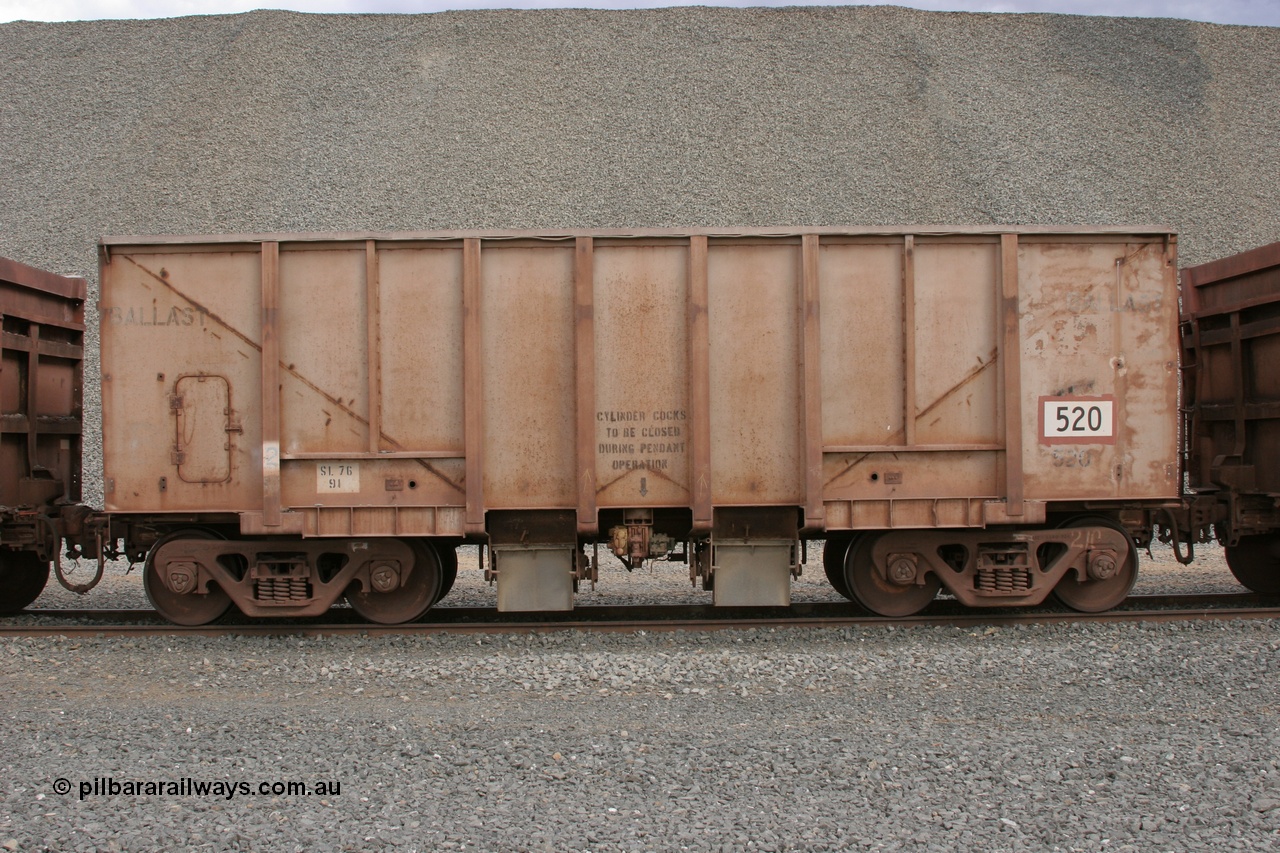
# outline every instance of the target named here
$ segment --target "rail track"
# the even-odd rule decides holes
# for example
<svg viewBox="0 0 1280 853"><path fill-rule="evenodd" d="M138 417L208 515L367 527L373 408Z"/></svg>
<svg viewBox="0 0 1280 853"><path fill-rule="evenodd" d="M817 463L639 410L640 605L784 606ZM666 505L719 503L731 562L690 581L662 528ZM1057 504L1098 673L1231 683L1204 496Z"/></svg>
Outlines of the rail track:
<svg viewBox="0 0 1280 853"><path fill-rule="evenodd" d="M613 605L580 607L570 612L501 613L490 607L437 607L418 622L399 625L381 625L364 622L349 608L336 608L321 617L266 622L233 616L213 624L191 627L168 624L152 610L28 610L0 620L0 637L82 636L227 635L300 635L304 636L477 633L541 633L563 631L699 631L760 628L903 626L993 626L1063 622L1183 621L1280 618L1280 597L1242 594L1132 596L1115 609L1097 614L1080 613L1051 603L1037 608L971 610L942 599L914 617L892 618L870 615L849 603L803 603L784 608L717 608L707 605Z"/></svg>

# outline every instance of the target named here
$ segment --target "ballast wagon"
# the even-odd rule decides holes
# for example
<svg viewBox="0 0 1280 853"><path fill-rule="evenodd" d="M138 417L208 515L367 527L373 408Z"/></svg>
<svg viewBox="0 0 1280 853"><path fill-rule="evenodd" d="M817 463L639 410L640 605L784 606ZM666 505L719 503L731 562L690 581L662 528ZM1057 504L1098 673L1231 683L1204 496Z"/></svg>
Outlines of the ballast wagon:
<svg viewBox="0 0 1280 853"><path fill-rule="evenodd" d="M942 587L970 606L1030 605L1053 593L1074 608L1102 611L1127 595L1155 517L1181 508L1178 396L1179 320L1174 235L1158 228L814 228L810 229L115 237L101 241L102 372L106 511L127 555L146 562L144 583L159 612L178 623L211 621L233 604L253 616L312 614L345 597L370 620L396 622L416 618L449 588L460 542L481 542L500 610L564 609L609 553L632 566L651 559L683 560L717 605L785 606L810 540L825 539L824 568L837 589L876 612L900 616L923 608Z"/></svg>

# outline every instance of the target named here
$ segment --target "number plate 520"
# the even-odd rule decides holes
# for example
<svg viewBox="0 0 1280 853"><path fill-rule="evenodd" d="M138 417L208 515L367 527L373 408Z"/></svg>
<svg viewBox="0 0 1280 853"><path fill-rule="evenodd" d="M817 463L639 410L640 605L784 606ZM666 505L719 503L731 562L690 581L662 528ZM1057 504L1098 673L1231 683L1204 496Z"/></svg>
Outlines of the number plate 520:
<svg viewBox="0 0 1280 853"><path fill-rule="evenodd" d="M1115 398L1111 396L1097 397L1040 397L1040 444L1114 444L1116 435L1115 414Z"/></svg>

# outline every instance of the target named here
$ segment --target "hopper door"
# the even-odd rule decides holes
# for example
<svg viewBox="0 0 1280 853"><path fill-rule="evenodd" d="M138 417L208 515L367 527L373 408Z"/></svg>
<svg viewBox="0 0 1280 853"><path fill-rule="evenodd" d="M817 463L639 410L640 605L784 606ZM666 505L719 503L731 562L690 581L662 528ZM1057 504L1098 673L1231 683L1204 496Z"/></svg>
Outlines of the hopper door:
<svg viewBox="0 0 1280 853"><path fill-rule="evenodd" d="M229 481L231 474L231 433L237 430L230 404L230 387L226 377L211 375L190 375L181 377L176 381L174 394L170 402L176 426L173 460L181 480L188 483L219 483Z"/></svg>

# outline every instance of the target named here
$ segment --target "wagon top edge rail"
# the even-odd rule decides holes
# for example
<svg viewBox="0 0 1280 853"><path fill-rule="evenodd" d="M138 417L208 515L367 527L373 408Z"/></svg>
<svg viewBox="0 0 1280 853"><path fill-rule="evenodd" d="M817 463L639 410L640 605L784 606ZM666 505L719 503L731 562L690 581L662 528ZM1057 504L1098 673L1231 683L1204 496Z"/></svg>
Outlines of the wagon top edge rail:
<svg viewBox="0 0 1280 853"><path fill-rule="evenodd" d="M500 240L571 240L581 237L616 239L682 238L696 235L718 238L782 238L809 235L840 237L892 237L910 234L924 237L1023 235L1027 236L1112 235L1176 238L1174 229L1164 225L1143 224L1123 226L1071 225L1001 225L979 226L919 225L873 226L800 226L701 228L641 228L542 230L463 229L459 230L314 232L249 233L210 235L122 235L101 237L99 244L103 250L116 246L206 244L239 244L269 242L420 241L446 241L464 239Z"/></svg>

